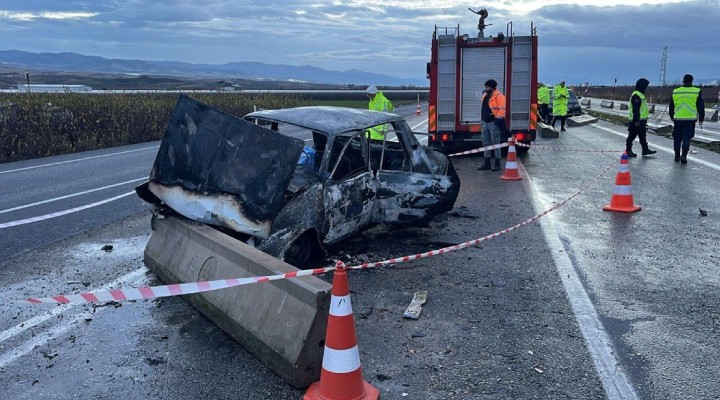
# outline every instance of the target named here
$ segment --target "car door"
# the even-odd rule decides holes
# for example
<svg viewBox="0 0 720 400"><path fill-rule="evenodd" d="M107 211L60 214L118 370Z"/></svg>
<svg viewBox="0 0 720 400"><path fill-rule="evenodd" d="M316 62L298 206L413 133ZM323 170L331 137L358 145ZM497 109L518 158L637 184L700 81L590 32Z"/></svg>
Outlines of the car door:
<svg viewBox="0 0 720 400"><path fill-rule="evenodd" d="M330 146L330 157L328 161L328 176L323 189L323 203L325 214L325 222L323 243L328 244L336 242L367 227L370 223L372 211L375 206L376 182L369 167L367 149L368 141L360 131L347 135L339 135L334 137Z"/></svg>
<svg viewBox="0 0 720 400"><path fill-rule="evenodd" d="M393 132L397 140L388 140L389 134L380 147L370 145L371 165L378 167L375 173L377 184L376 207L371 220L375 223L395 223L422 224L428 222L439 213L452 209L459 190L459 180L447 157L437 152L427 149L420 145L406 123L398 123L393 126Z"/></svg>

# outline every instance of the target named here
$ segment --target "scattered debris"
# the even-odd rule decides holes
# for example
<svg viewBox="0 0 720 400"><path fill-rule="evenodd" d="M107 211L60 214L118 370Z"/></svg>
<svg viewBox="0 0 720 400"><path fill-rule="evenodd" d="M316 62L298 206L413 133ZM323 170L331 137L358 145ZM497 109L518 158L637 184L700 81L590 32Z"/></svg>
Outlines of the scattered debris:
<svg viewBox="0 0 720 400"><path fill-rule="evenodd" d="M153 366L161 364L167 363L167 360L163 357L156 358L150 357L145 357L145 359L144 359L147 364Z"/></svg>
<svg viewBox="0 0 720 400"><path fill-rule="evenodd" d="M699 208L699 212L701 216L707 216L708 214L709 213L705 210L701 208Z"/></svg>
<svg viewBox="0 0 720 400"><path fill-rule="evenodd" d="M414 319L415 320L419 319L420 315L422 311L422 305L426 304L427 298L427 291L415 292L413 299L403 315L404 318Z"/></svg>
<svg viewBox="0 0 720 400"><path fill-rule="evenodd" d="M88 312L87 314L86 312L83 318L86 322L89 322L93 320L92 314Z"/></svg>
<svg viewBox="0 0 720 400"><path fill-rule="evenodd" d="M100 304L93 304L93 308L95 309L105 307L111 306L115 308L117 308L122 307L122 303L117 301L110 301Z"/></svg>
<svg viewBox="0 0 720 400"><path fill-rule="evenodd" d="M31 385L32 386L36 385L34 384L39 384L39 380L34 380Z"/></svg>
<svg viewBox="0 0 720 400"><path fill-rule="evenodd" d="M391 379L391 377L380 373L379 372L376 376L378 380L382 382L383 381Z"/></svg>
<svg viewBox="0 0 720 400"><path fill-rule="evenodd" d="M106 252L111 252L113 249L113 245L107 244L100 249Z"/></svg>
<svg viewBox="0 0 720 400"><path fill-rule="evenodd" d="M538 367L540 366L534 366L533 369L537 372L541 374L545 372L540 368Z"/></svg>
<svg viewBox="0 0 720 400"><path fill-rule="evenodd" d="M463 206L462 206L455 208L450 214L450 216L455 217L462 218L477 219L480 217L478 216L473 214L469 211L467 207Z"/></svg>

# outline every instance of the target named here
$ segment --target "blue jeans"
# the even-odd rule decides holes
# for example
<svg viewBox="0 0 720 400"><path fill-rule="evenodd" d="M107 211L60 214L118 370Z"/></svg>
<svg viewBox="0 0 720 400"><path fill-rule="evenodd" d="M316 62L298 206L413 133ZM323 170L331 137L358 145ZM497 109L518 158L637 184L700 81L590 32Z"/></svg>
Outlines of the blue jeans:
<svg viewBox="0 0 720 400"><path fill-rule="evenodd" d="M500 129L494 122L482 122L482 143L484 147L486 146L498 144L500 143L501 134ZM501 149L494 149L495 159L497 160L501 160ZM491 151L484 151L484 158L490 159L492 155Z"/></svg>

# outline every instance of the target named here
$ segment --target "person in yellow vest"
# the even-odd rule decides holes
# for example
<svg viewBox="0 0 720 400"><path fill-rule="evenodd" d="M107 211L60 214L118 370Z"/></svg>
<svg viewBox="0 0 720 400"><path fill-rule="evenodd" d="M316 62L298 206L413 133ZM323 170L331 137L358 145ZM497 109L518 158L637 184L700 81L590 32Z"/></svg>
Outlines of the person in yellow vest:
<svg viewBox="0 0 720 400"><path fill-rule="evenodd" d="M704 102L702 96L701 89L692 85L693 79L693 75L687 74L683 76L683 86L677 88L673 91L669 106L668 113L674 124L673 133L674 144L675 162L681 162L681 164L687 164L687 155L689 151L690 141L694 134L696 121L698 121L701 128L704 121L705 115ZM682 148L682 154L679 152Z"/></svg>
<svg viewBox="0 0 720 400"><path fill-rule="evenodd" d="M639 139L642 149L642 156L655 154L657 151L650 150L648 144L646 136L647 121L649 115L647 102L645 94L650 82L644 78L640 78L636 83L635 89L631 95L628 106L628 136L626 140L626 152L628 157L637 157L637 154L632 151L632 146L636 137Z"/></svg>
<svg viewBox="0 0 720 400"><path fill-rule="evenodd" d="M548 106L550 99L550 95L549 88L541 82L538 82L537 101L538 99L538 109L539 115L543 123L549 123L549 117Z"/></svg>
<svg viewBox="0 0 720 400"><path fill-rule="evenodd" d="M555 130L555 124L558 119L561 121L561 131L566 131L565 126L565 122L567 117L568 107L568 96L569 96L567 87L565 85L565 80L562 80L559 84L554 87L553 92L553 116L551 125Z"/></svg>
<svg viewBox="0 0 720 400"><path fill-rule="evenodd" d="M483 146L495 145L500 143L501 131L505 126L506 100L505 96L497 89L497 82L492 79L485 82L485 91L482 96L481 116L482 124L482 142ZM484 151L484 163L477 170L491 170L491 163L492 151ZM494 149L495 164L492 167L492 171L500 171L501 167L501 149Z"/></svg>
<svg viewBox="0 0 720 400"><path fill-rule="evenodd" d="M394 107L389 99L387 99L384 95L374 84L365 89L369 100L368 110L390 112L394 111ZM379 125L367 129L369 139L383 141L386 133L386 125Z"/></svg>

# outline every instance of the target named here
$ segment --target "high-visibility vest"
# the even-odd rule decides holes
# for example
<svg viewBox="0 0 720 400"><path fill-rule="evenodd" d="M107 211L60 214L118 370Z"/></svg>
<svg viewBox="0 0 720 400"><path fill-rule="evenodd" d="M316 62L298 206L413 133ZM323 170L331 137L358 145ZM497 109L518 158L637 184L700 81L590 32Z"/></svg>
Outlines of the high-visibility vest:
<svg viewBox="0 0 720 400"><path fill-rule="evenodd" d="M685 86L676 88L673 92L672 97L675 108L673 120L697 120L698 116L697 104L697 100L700 93L701 89L697 87L688 87Z"/></svg>
<svg viewBox="0 0 720 400"><path fill-rule="evenodd" d="M538 88L538 95L537 93L538 99L538 104L548 104L550 99L549 87L543 86Z"/></svg>
<svg viewBox="0 0 720 400"><path fill-rule="evenodd" d="M645 95L641 91L634 90L628 102L628 117L629 121L633 121L633 112L632 97L636 95L641 99L639 114L639 120L647 120L649 115L647 103Z"/></svg>
<svg viewBox="0 0 720 400"><path fill-rule="evenodd" d="M494 90L492 95L488 102L488 105L492 113L495 118L505 118L506 110L506 99L504 95L497 90ZM483 102L488 92L484 92L481 99L481 103Z"/></svg>
<svg viewBox="0 0 720 400"><path fill-rule="evenodd" d="M555 116L566 116L568 111L568 89L558 84L554 87L553 92L553 105L552 114Z"/></svg>
<svg viewBox="0 0 720 400"><path fill-rule="evenodd" d="M387 112L391 112L395 110L391 102L386 98L382 92L378 92L369 103L368 110ZM376 125L378 126L371 127L367 129L369 133L368 137L373 140L384 140L385 132L386 132L385 125Z"/></svg>

